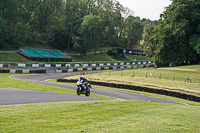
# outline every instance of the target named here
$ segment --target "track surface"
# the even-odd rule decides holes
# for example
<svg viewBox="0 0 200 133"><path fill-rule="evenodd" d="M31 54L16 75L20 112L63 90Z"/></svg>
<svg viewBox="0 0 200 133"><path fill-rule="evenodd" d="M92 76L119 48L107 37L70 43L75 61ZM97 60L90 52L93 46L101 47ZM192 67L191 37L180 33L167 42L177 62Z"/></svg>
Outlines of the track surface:
<svg viewBox="0 0 200 133"><path fill-rule="evenodd" d="M0 89L0 93L4 94L3 93L8 96L8 100L4 102L3 101L1 97L3 97L0 95L0 105L23 104L32 103L48 102L69 101L79 101L100 100L105 100L103 99L82 96L81 96L73 95L60 94L56 93L42 92L31 91L19 90ZM91 93L115 98L122 100L130 100L147 101L176 104L182 104L184 103L180 103L163 99L137 94L126 92L111 90L102 89L96 88L92 88ZM11 76L11 78L37 83L59 87L72 90L76 90L76 86L74 85L70 85L59 83L54 83L42 82L49 79L53 79L62 78L70 76L77 75L76 73L45 73L47 74L35 75L21 75ZM20 103L15 102L20 100ZM13 98L11 100L10 96L11 97ZM14 95L17 94L17 96ZM6 99L5 96L4 99ZM10 97L10 102L9 100ZM19 99L17 100L14 99Z"/></svg>
<svg viewBox="0 0 200 133"><path fill-rule="evenodd" d="M39 103L56 102L73 101L91 101L98 100L102 100L104 99L88 97L72 95L64 94L54 93L50 92L36 91L29 90L11 89L0 89L0 105L13 105L22 104Z"/></svg>

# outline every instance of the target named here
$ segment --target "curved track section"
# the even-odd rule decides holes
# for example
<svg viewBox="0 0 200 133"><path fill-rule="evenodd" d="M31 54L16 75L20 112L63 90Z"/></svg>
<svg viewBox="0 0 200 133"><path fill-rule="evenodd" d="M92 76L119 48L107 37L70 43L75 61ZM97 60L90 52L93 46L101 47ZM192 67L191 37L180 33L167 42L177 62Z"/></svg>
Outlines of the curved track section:
<svg viewBox="0 0 200 133"><path fill-rule="evenodd" d="M157 98L152 97L143 95L126 92L113 90L109 90L96 88L93 88L91 91L91 93L95 94L100 95L111 97L121 100L129 100L146 101L158 102L165 103L178 104L182 104L184 103L180 103L168 100ZM37 83L59 87L72 90L76 90L76 86L75 85L71 85L59 83L54 83L42 82L49 79L54 79L67 77L75 75L78 75L78 73L45 73L47 74L35 75L21 75L11 76L11 78ZM81 96L74 96L75 99L74 99L71 97L69 97L69 101L74 101L74 100L79 98ZM83 101L86 99L82 99Z"/></svg>
<svg viewBox="0 0 200 133"><path fill-rule="evenodd" d="M105 99L96 98L81 96L72 95L56 93L49 92L37 91L28 90L12 89L0 89L0 105L15 105L22 104L39 103L57 102L75 101L90 101L99 100L103 100Z"/></svg>

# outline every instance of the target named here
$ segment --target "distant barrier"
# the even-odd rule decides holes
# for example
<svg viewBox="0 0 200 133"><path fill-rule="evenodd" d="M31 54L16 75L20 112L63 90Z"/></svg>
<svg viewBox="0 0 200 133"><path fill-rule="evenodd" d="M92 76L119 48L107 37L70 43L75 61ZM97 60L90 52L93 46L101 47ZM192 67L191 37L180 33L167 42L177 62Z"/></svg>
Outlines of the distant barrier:
<svg viewBox="0 0 200 133"><path fill-rule="evenodd" d="M0 70L0 73L10 73L10 70Z"/></svg>
<svg viewBox="0 0 200 133"><path fill-rule="evenodd" d="M25 73L23 74L28 73L46 73L46 69L40 70L11 70L13 69L9 70L3 70L5 69L1 70L0 69L0 73Z"/></svg>
<svg viewBox="0 0 200 133"><path fill-rule="evenodd" d="M53 68L65 67L69 68L74 67L84 67L82 68L87 67L95 67L112 66L117 66L121 65L119 66L126 65L139 65L154 64L154 62L152 61L125 61L123 62L88 62L90 63L86 62L78 62L62 64L58 64L42 63L12 63L14 62L8 63L1 63L0 61L0 68L18 67L23 68L27 67L30 68L48 68L55 67Z"/></svg>
<svg viewBox="0 0 200 133"><path fill-rule="evenodd" d="M32 63L34 64L26 63L0 63L0 68L6 68L10 70L1 69L0 73L46 73L46 70L44 69L43 71L39 70L16 70L12 68L17 68L37 68L57 68L59 69L54 72L59 73L72 72L81 71L86 71L99 70L103 70L120 69L124 69L137 68L152 67L154 66L154 62L152 61L128 61L124 62L104 62L92 63L82 62L63 64L40 64Z"/></svg>
<svg viewBox="0 0 200 133"><path fill-rule="evenodd" d="M137 69L135 68L140 68L153 67L153 66L152 64L149 64L145 65L135 65L121 66L111 66L97 67L93 67L79 68L73 68L62 70L57 70L54 72L59 73L73 72L82 71L91 71L102 70L106 70L121 69L129 69L133 68Z"/></svg>

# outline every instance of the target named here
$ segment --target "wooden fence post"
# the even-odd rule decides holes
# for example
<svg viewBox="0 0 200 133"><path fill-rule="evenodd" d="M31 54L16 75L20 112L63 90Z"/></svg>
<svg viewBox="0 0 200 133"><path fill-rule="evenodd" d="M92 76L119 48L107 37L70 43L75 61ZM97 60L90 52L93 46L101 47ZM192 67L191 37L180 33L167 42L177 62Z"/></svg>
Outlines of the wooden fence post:
<svg viewBox="0 0 200 133"><path fill-rule="evenodd" d="M174 82L175 80L175 74L173 80Z"/></svg>
<svg viewBox="0 0 200 133"><path fill-rule="evenodd" d="M135 72L134 70L132 77L136 76L135 75Z"/></svg>

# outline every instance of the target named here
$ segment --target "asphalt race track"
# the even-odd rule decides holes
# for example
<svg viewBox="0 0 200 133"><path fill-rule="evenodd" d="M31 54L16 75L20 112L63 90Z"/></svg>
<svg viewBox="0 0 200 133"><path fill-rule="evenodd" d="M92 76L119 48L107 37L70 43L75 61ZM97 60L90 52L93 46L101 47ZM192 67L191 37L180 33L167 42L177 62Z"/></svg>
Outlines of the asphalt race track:
<svg viewBox="0 0 200 133"><path fill-rule="evenodd" d="M13 105L20 104L39 103L56 102L73 101L77 101L106 100L104 99L96 98L76 95L76 91L74 95L62 94L49 92L33 91L28 90L12 89L0 89L0 105ZM131 100L144 101L159 102L163 103L180 104L184 104L168 100L156 98L148 96L137 94L126 92L111 90L102 89L96 88L91 88L91 93L115 98L121 100ZM53 79L62 78L70 76L77 75L77 73L45 73L47 74L29 75L19 75L11 76L11 78L27 81L28 81L41 84L49 85L53 86L72 90L76 90L76 85L70 85L59 83L53 83L43 82L46 80Z"/></svg>
<svg viewBox="0 0 200 133"><path fill-rule="evenodd" d="M39 103L56 102L73 101L91 101L98 100L102 100L104 99L88 97L84 96L80 96L64 94L48 92L38 91L27 90L13 89L0 89L0 105L13 105L22 104Z"/></svg>

